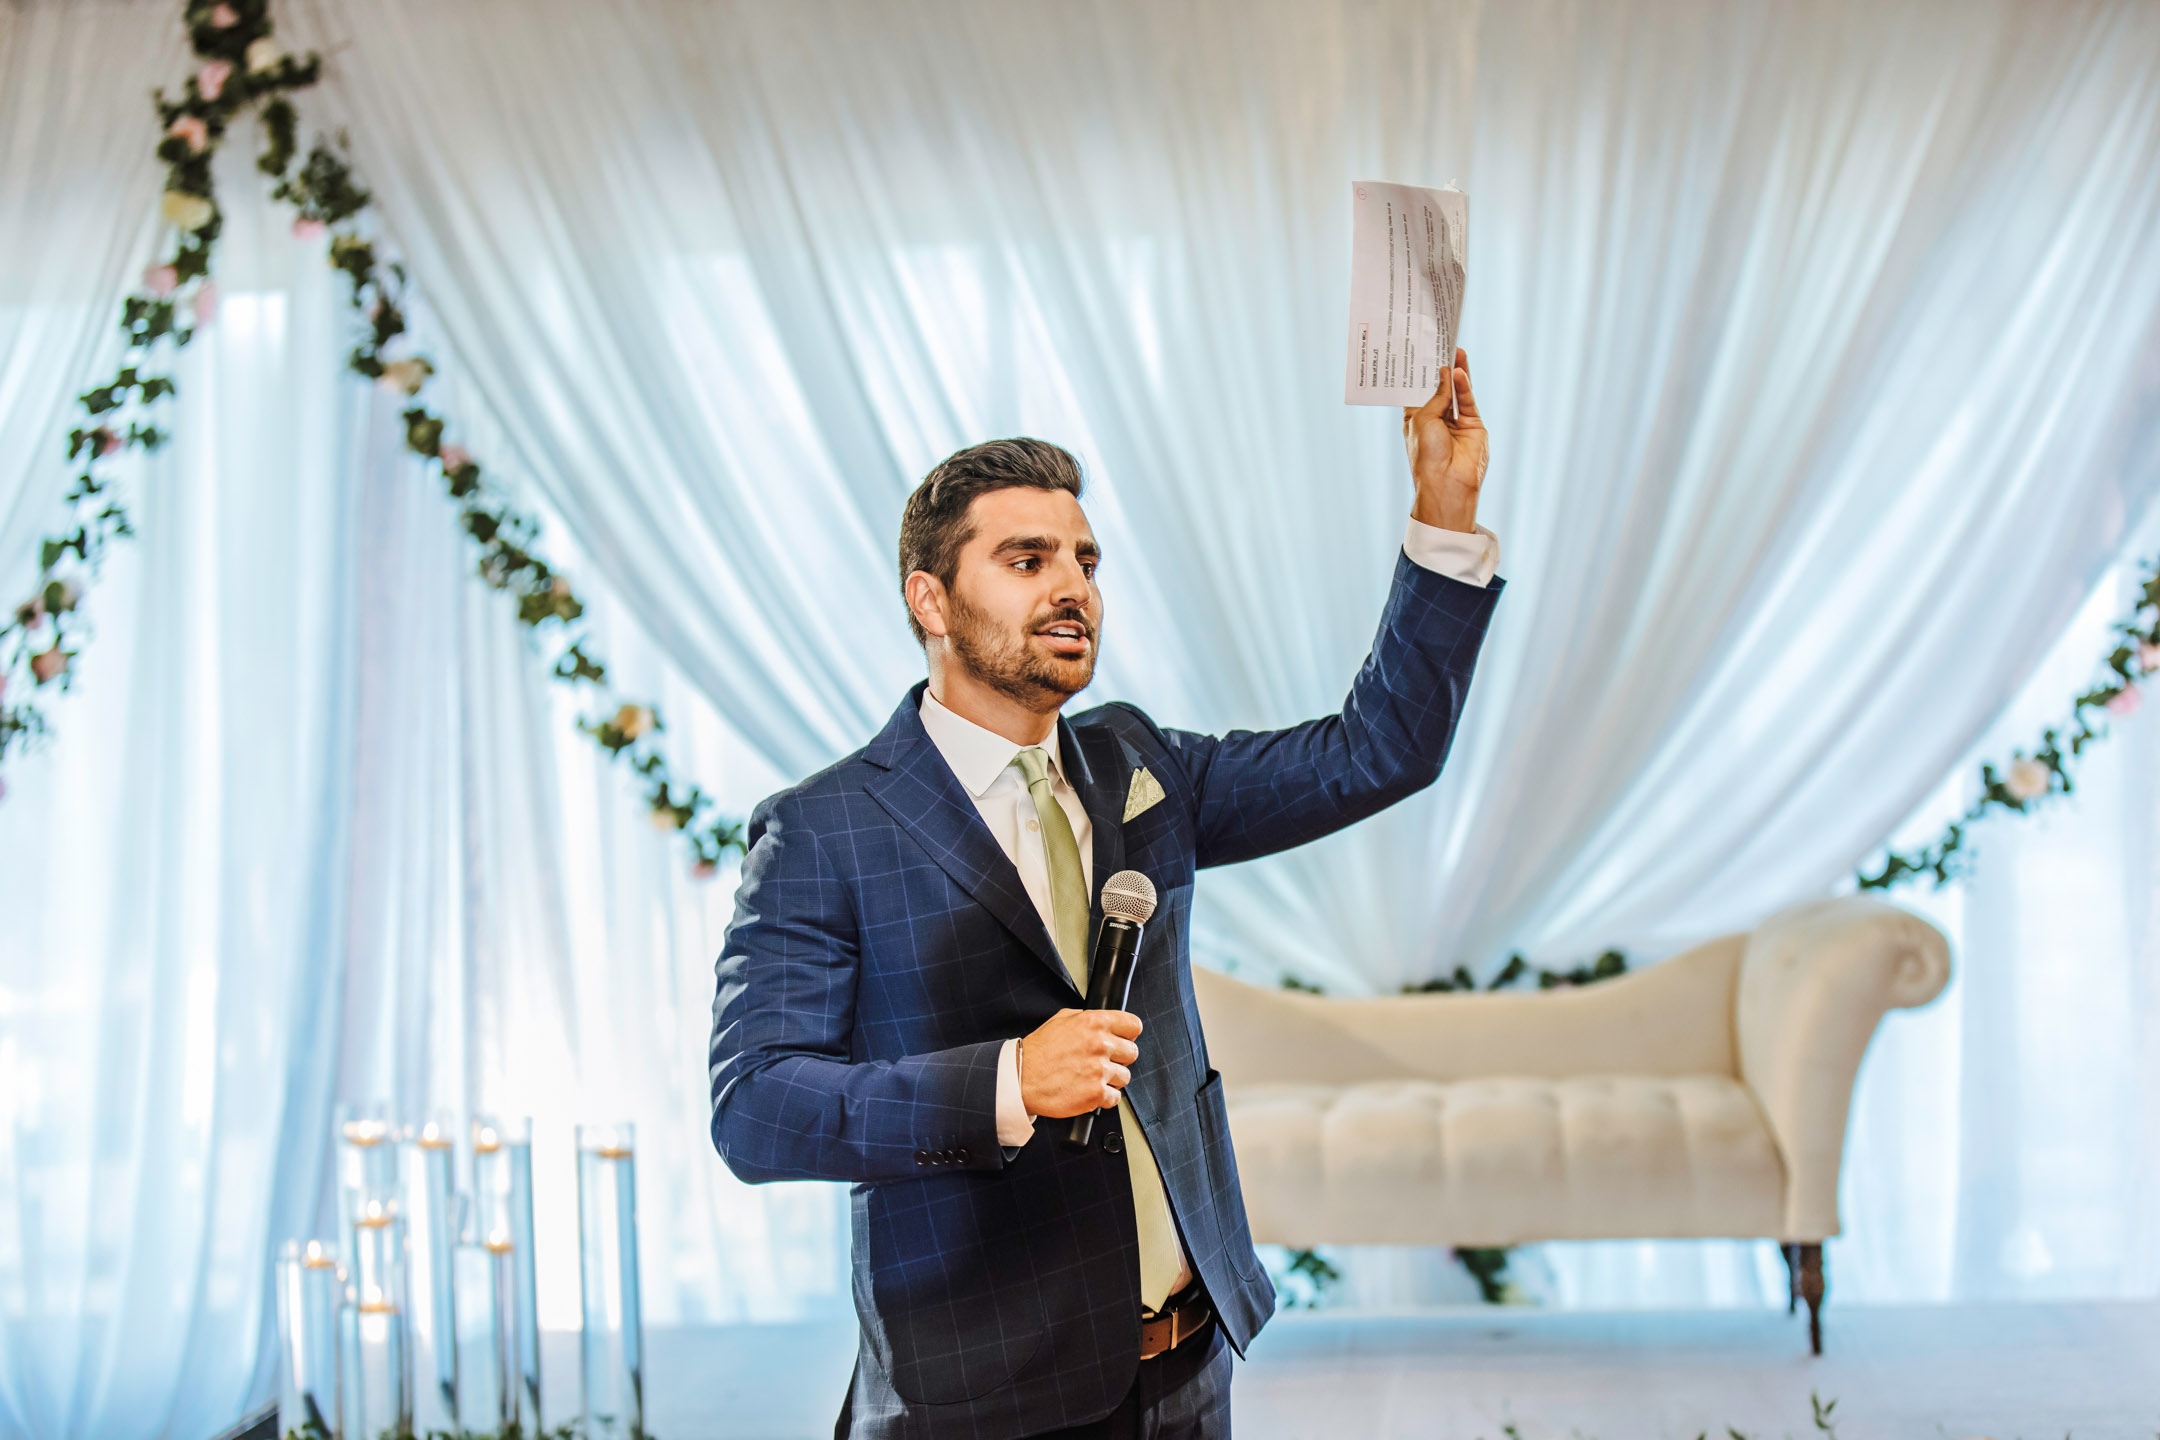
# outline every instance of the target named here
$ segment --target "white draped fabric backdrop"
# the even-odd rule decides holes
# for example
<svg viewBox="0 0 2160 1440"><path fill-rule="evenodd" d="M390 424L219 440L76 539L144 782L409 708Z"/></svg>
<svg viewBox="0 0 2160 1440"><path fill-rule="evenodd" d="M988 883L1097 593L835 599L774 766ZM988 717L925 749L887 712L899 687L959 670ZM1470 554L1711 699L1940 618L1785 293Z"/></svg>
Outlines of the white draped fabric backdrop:
<svg viewBox="0 0 2160 1440"><path fill-rule="evenodd" d="M546 552L582 579L625 687L661 702L675 755L734 809L861 744L919 673L891 573L899 503L925 467L959 444L1024 431L1068 444L1086 461L1111 619L1100 692L1199 729L1283 724L1336 707L1371 634L1408 497L1393 416L1338 404L1351 179L1458 180L1472 197L1470 348L1497 455L1485 505L1510 580L1447 774L1431 792L1324 844L1206 878L1197 944L1203 963L1370 992L1520 951L1562 965L1618 944L1646 960L1838 886L1886 834L1923 840L1969 797L1969 760L2027 736L2091 676L2160 474L2160 11L2138 4L1763 3L727 4L712 0L291 0L281 37L330 56L307 117L345 127L388 234L413 271L459 439L549 518ZM837 1190L736 1185L705 1142L704 1042L729 878L701 886L585 740L502 602L476 584L435 482L400 448L394 403L343 374L343 296L236 153L224 168L223 313L179 362L174 446L131 467L141 539L117 550L91 604L98 631L46 751L10 769L0 815L0 1434L198 1440L268 1391L268 1259L277 1241L327 1226L327 1122L337 1101L539 1116L547 1323L575 1320L567 1126L578 1117L637 1121L648 1324L844 1316L846 1239ZM1860 1083L1832 1281L1839 1302L2160 1292L2160 1087L2148 1035L2160 1015L2160 723L2140 715L2092 759L2080 797L2041 820L1984 825L1975 879L1923 904L1958 941L1951 994L1885 1026ZM69 403L116 355L116 308L156 237L149 88L185 73L177 3L28 3L0 15L0 600L28 594L38 537L58 519ZM1779 1277L1764 1246L1550 1246L1523 1264L1555 1303L1768 1303ZM1352 1299L1413 1299L1431 1262L1402 1254L1352 1263Z"/></svg>

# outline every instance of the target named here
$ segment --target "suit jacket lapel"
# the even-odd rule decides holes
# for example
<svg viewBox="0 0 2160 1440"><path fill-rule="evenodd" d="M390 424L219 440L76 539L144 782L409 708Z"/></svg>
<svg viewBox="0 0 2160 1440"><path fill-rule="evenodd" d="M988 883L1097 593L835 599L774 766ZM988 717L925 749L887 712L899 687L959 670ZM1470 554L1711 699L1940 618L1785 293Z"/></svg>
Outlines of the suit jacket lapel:
<svg viewBox="0 0 2160 1440"><path fill-rule="evenodd" d="M1083 744L1061 715L1059 722L1061 755L1067 757L1066 778L1075 789L1090 820L1092 881L1090 943L1101 916L1099 897L1108 878L1124 867L1123 806L1130 775L1114 736L1098 729L1090 743Z"/></svg>
<svg viewBox="0 0 2160 1440"><path fill-rule="evenodd" d="M1013 865L986 827L974 803L921 725L919 707L924 683L918 683L876 739L865 749L865 758L885 771L867 784L868 793L914 838L963 890L993 913L1069 990L1074 987L1053 941Z"/></svg>

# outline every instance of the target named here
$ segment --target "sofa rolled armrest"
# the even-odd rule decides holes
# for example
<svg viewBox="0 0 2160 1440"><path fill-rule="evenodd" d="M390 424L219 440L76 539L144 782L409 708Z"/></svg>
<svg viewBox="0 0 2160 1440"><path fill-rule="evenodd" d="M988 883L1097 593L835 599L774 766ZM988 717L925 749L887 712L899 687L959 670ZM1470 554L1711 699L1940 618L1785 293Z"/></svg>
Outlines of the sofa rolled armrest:
<svg viewBox="0 0 2160 1440"><path fill-rule="evenodd" d="M1814 1242L1839 1233L1838 1183L1852 1090L1859 1065L1881 1018L1890 1009L1923 1006L1941 993L1951 973L1947 940L1931 923L1896 906L1868 897L1850 896L1793 907L1768 919L1750 935L1741 962L1735 1002L1735 1035L1740 1077L1754 1095L1778 1146L1786 1167L1785 1241Z"/></svg>

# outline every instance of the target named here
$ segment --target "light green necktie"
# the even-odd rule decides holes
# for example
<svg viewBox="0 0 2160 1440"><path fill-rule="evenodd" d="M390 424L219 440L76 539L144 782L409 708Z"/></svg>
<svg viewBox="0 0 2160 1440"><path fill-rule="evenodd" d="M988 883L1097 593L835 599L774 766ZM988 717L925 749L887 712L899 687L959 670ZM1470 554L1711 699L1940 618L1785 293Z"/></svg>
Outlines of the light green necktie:
<svg viewBox="0 0 2160 1440"><path fill-rule="evenodd" d="M1049 876L1053 916L1052 936L1067 969L1083 996L1087 990L1087 943L1091 905L1079 848L1067 815L1052 791L1046 752L1037 746L1020 750L1012 762L1027 784L1040 827ZM1118 1106L1138 1229L1142 1305L1151 1310L1159 1309L1171 1291L1182 1262L1167 1196L1150 1147L1128 1101L1121 1095Z"/></svg>

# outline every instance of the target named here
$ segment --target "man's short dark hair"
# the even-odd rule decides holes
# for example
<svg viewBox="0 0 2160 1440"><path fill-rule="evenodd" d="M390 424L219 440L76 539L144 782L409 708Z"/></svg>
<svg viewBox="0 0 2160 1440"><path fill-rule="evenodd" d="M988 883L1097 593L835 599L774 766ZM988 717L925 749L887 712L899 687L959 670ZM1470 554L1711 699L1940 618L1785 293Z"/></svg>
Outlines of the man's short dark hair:
<svg viewBox="0 0 2160 1440"><path fill-rule="evenodd" d="M955 584L961 551L975 535L966 518L976 497L999 489L1022 488L1065 491L1079 498L1084 480L1077 459L1062 447L1036 438L1016 437L987 442L959 450L936 465L910 495L904 508L899 537L898 564L904 596L907 577L919 569L934 576L949 590ZM928 637L909 607L909 624L918 641L926 644Z"/></svg>

